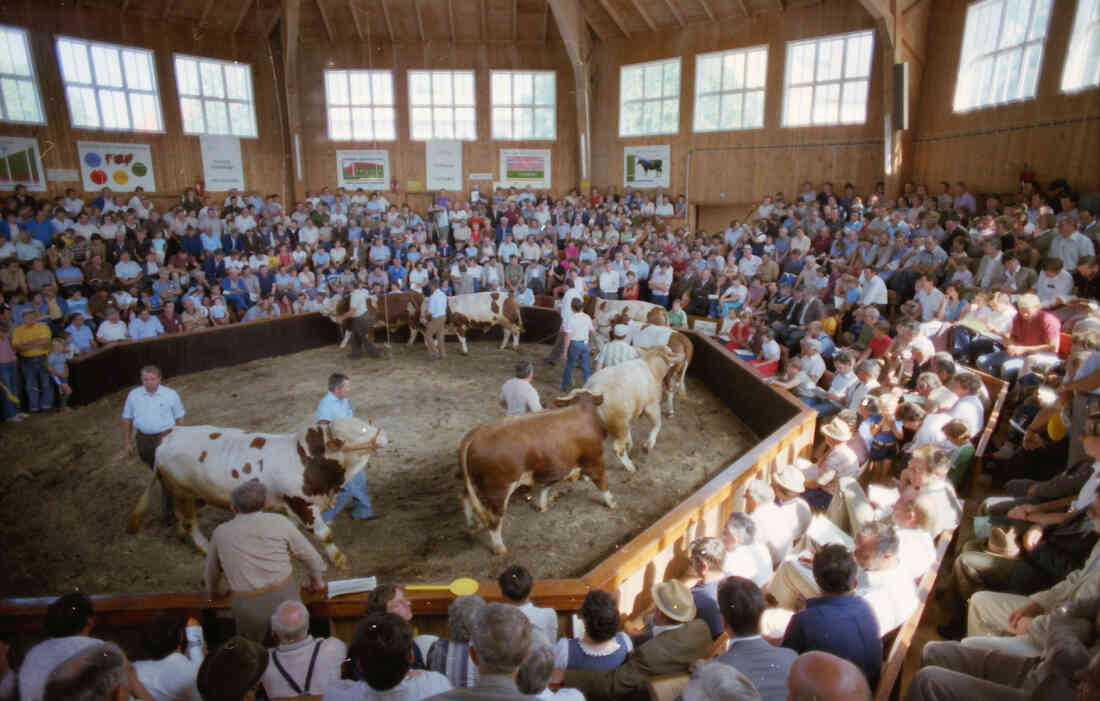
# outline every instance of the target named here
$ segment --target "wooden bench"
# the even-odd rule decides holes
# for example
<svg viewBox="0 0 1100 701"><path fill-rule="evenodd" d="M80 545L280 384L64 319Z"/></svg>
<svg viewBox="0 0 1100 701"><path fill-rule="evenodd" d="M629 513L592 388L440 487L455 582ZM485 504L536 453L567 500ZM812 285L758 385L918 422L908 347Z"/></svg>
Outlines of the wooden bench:
<svg viewBox="0 0 1100 701"><path fill-rule="evenodd" d="M985 426L977 440L975 451L970 469L970 477L965 490L967 494L974 494L977 487L983 463L983 459L993 435L997 428L1001 412L1007 397L1010 383L975 369L969 368L981 379L989 394L991 402L987 412Z"/></svg>

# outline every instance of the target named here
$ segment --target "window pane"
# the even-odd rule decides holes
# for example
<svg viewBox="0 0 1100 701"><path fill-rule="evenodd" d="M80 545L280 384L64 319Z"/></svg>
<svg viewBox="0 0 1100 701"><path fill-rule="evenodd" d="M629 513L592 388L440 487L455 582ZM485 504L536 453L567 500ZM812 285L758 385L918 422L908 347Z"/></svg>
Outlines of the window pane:
<svg viewBox="0 0 1100 701"><path fill-rule="evenodd" d="M345 105L349 104L349 97L347 75L345 71L326 71L325 76L326 94L326 98L329 105Z"/></svg>
<svg viewBox="0 0 1100 701"><path fill-rule="evenodd" d="M371 108L367 107L353 107L351 110L352 134L353 139L359 141L373 140L373 116Z"/></svg>
<svg viewBox="0 0 1100 701"><path fill-rule="evenodd" d="M763 126L764 120L763 112L764 110L764 91L750 91L745 93L744 115L743 119L745 128L759 128Z"/></svg>
<svg viewBox="0 0 1100 701"><path fill-rule="evenodd" d="M535 103L538 105L555 105L556 99L556 75L552 72L540 72L535 75Z"/></svg>
<svg viewBox="0 0 1100 701"><path fill-rule="evenodd" d="M866 121L866 100L868 85L867 81L849 81L844 84L842 109L840 119L841 123L862 123Z"/></svg>
<svg viewBox="0 0 1100 701"><path fill-rule="evenodd" d="M454 104L459 105L475 105L474 84L474 77L472 72L467 71L465 72L456 72L453 77L454 83Z"/></svg>
<svg viewBox="0 0 1100 701"><path fill-rule="evenodd" d="M225 103L220 101L212 100L204 100L204 107L208 133L213 134L228 134L228 117Z"/></svg>
<svg viewBox="0 0 1100 701"><path fill-rule="evenodd" d="M697 80L698 90L705 93L718 92L722 86L722 60L720 56L711 55L699 58L697 64Z"/></svg>
<svg viewBox="0 0 1100 701"><path fill-rule="evenodd" d="M150 93L130 93L130 110L133 123L132 129L144 131L158 131L161 127L159 113L154 95Z"/></svg>
<svg viewBox="0 0 1100 701"><path fill-rule="evenodd" d="M129 117L125 91L100 89L98 95L101 114L104 128L129 129L131 125Z"/></svg>
<svg viewBox="0 0 1100 701"><path fill-rule="evenodd" d="M807 125L811 123L811 117L813 93L813 88L810 86L793 88L789 92L786 107L788 113L786 123L789 125Z"/></svg>
<svg viewBox="0 0 1100 701"><path fill-rule="evenodd" d="M491 102L495 105L507 105L512 104L511 91L511 73L507 72L493 72L491 75Z"/></svg>
<svg viewBox="0 0 1100 701"><path fill-rule="evenodd" d="M353 71L348 73L349 93L350 104L355 105L368 105L372 104L371 90L371 83L369 74L361 71Z"/></svg>
<svg viewBox="0 0 1100 701"><path fill-rule="evenodd" d="M177 86L178 90L181 95L199 95L200 91L197 67L195 60L180 57L176 57L175 63Z"/></svg>
<svg viewBox="0 0 1100 701"><path fill-rule="evenodd" d="M530 139L533 135L533 110L525 107L513 108L513 127L515 139Z"/></svg>
<svg viewBox="0 0 1100 701"><path fill-rule="evenodd" d="M393 83L391 71L375 71L371 73L372 94L373 104L391 106L393 105Z"/></svg>
<svg viewBox="0 0 1100 701"><path fill-rule="evenodd" d="M374 109L374 127L376 140L393 140L396 138L395 133L395 115L393 107L378 107Z"/></svg>
<svg viewBox="0 0 1100 701"><path fill-rule="evenodd" d="M717 130L719 125L718 111L719 107L719 96L715 95L707 95L699 97L696 103L695 116L695 131L708 131Z"/></svg>
<svg viewBox="0 0 1100 701"><path fill-rule="evenodd" d="M412 128L412 135L414 139L422 140L431 138L432 134L431 117L431 108L414 108L411 110Z"/></svg>
<svg viewBox="0 0 1100 701"><path fill-rule="evenodd" d="M28 77L33 76L29 60L29 51L23 32L12 29L3 31L2 39L6 46L0 50L0 72Z"/></svg>
<svg viewBox="0 0 1100 701"><path fill-rule="evenodd" d="M747 65L746 86L750 88L763 88L766 81L766 74L767 50L759 50L750 52L747 59Z"/></svg>
<svg viewBox="0 0 1100 701"><path fill-rule="evenodd" d="M205 120L203 114L202 104L201 99L186 97L181 99L181 109L183 125L183 129L185 133L203 133L205 126Z"/></svg>
<svg viewBox="0 0 1100 701"><path fill-rule="evenodd" d="M814 65L816 53L816 44L812 43L793 45L789 52L790 60L789 71L791 84L810 83L814 78Z"/></svg>
<svg viewBox="0 0 1100 701"><path fill-rule="evenodd" d="M1002 26L998 48L1003 48L1017 45L1023 40L1028 23L1031 0L1004 0L1002 19Z"/></svg>
<svg viewBox="0 0 1100 701"><path fill-rule="evenodd" d="M660 133L675 133L678 129L678 110L679 102L677 98L663 100L663 115Z"/></svg>
<svg viewBox="0 0 1100 701"><path fill-rule="evenodd" d="M722 90L742 90L744 86L745 55L740 53L726 55L723 61L722 76Z"/></svg>
<svg viewBox="0 0 1100 701"><path fill-rule="evenodd" d="M329 106L328 111L329 135L330 140L351 140L351 127L350 108L344 107L335 107Z"/></svg>
<svg viewBox="0 0 1100 701"><path fill-rule="evenodd" d="M1042 51L1042 47L1039 43L1027 47L1024 52L1020 72L1020 77L1018 81L1019 91L1017 97L1021 98L1035 95ZM1092 64L1098 66L1100 62Z"/></svg>
<svg viewBox="0 0 1100 701"><path fill-rule="evenodd" d="M462 139L476 139L476 121L474 108L470 107L460 107L455 109L455 138Z"/></svg>
<svg viewBox="0 0 1100 701"><path fill-rule="evenodd" d="M454 123L453 109L449 107L437 107L433 109L433 134L435 138L448 139L454 137ZM436 83L433 79L433 85Z"/></svg>
<svg viewBox="0 0 1100 701"><path fill-rule="evenodd" d="M848 78L869 76L872 58L872 45L873 41L871 35L848 38L846 51L844 77Z"/></svg>
<svg viewBox="0 0 1100 701"><path fill-rule="evenodd" d="M200 62L200 73L203 92L203 96L207 98L224 98L225 96L223 77L220 65L206 62Z"/></svg>
<svg viewBox="0 0 1100 701"><path fill-rule="evenodd" d="M100 124L94 89L88 88L69 86L66 91L71 113L71 118L74 126L95 128Z"/></svg>
<svg viewBox="0 0 1100 701"><path fill-rule="evenodd" d="M661 96L663 77L663 68L659 64L655 65L649 65L644 68L644 97L648 99Z"/></svg>
<svg viewBox="0 0 1100 701"><path fill-rule="evenodd" d="M494 107L491 112L492 128L492 132L493 138L502 139L512 139L511 118L511 109L507 107Z"/></svg>
<svg viewBox="0 0 1100 701"><path fill-rule="evenodd" d="M412 105L431 105L431 83L430 74L425 72L409 72L409 79L410 101Z"/></svg>
<svg viewBox="0 0 1100 701"><path fill-rule="evenodd" d="M122 58L125 71L126 87L137 90L153 91L153 80L150 68L150 59L148 55L142 52L123 50Z"/></svg>
<svg viewBox="0 0 1100 701"><path fill-rule="evenodd" d="M841 78L842 63L844 51L845 39L839 39L820 42L818 48L817 69L816 80L820 81L837 79Z"/></svg>
<svg viewBox="0 0 1100 701"><path fill-rule="evenodd" d="M724 129L736 129L741 127L743 94L739 92L723 95L721 105L721 127Z"/></svg>
<svg viewBox="0 0 1100 701"><path fill-rule="evenodd" d="M256 137L256 131L252 116L253 112L250 104L241 102L232 102L228 103L229 109L230 132L236 136Z"/></svg>
<svg viewBox="0 0 1100 701"><path fill-rule="evenodd" d="M626 68L621 71L622 79L622 85L621 87L623 100L633 100L640 99L643 95L643 76L644 72L642 68L638 67L636 68Z"/></svg>
<svg viewBox="0 0 1100 701"><path fill-rule="evenodd" d="M663 96L667 97L678 96L679 92L680 78L680 69L678 60L664 62L663 89Z"/></svg>
<svg viewBox="0 0 1100 701"><path fill-rule="evenodd" d="M533 103L533 76L529 73L522 73L518 72L513 74L513 104L520 105L528 105Z"/></svg>
<svg viewBox="0 0 1100 701"><path fill-rule="evenodd" d="M95 73L95 81L98 86L123 87L122 73L117 50L112 48L97 46L91 46L92 63Z"/></svg>
<svg viewBox="0 0 1100 701"><path fill-rule="evenodd" d="M76 82L90 84L92 81L90 67L85 46L80 44L62 39L58 41L58 51L61 64L63 79L68 82Z"/></svg>
<svg viewBox="0 0 1100 701"><path fill-rule="evenodd" d="M660 128L662 117L661 111L662 107L661 101L651 101L642 103L643 111L643 129L644 133L657 133Z"/></svg>
<svg viewBox="0 0 1100 701"><path fill-rule="evenodd" d="M535 109L534 116L534 137L541 139L554 139L556 134L555 113L553 108L540 107Z"/></svg>
<svg viewBox="0 0 1100 701"><path fill-rule="evenodd" d="M625 135L634 135L641 134L643 130L643 103L637 102L632 102L624 104L621 109L620 132Z"/></svg>
<svg viewBox="0 0 1100 701"><path fill-rule="evenodd" d="M826 124L838 121L840 96L840 85L835 83L816 86L814 96L813 123L818 124Z"/></svg>
<svg viewBox="0 0 1100 701"><path fill-rule="evenodd" d="M225 75L227 94L228 98L238 100L251 101L251 97L249 68L242 65L223 64Z"/></svg>
<svg viewBox="0 0 1100 701"><path fill-rule="evenodd" d="M445 105L449 105L453 104L452 80L450 72L432 72L432 96L433 104Z"/></svg>

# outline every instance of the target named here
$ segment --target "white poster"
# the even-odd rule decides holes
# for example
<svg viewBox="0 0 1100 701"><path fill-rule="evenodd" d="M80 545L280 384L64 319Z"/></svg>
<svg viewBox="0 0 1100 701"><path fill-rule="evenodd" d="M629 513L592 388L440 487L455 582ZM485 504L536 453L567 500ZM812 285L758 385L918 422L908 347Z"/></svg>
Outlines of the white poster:
<svg viewBox="0 0 1100 701"><path fill-rule="evenodd" d="M18 185L25 185L29 191L46 191L46 180L41 161L41 156L36 139L16 137L0 137L0 190L12 190Z"/></svg>
<svg viewBox="0 0 1100 701"><path fill-rule="evenodd" d="M551 185L551 152L547 149L500 149L500 178L499 185L505 187L525 187L529 186L536 189L548 189Z"/></svg>
<svg viewBox="0 0 1100 701"><path fill-rule="evenodd" d="M151 150L149 144L133 144L78 141L77 145L82 177L82 184L84 192L98 192L104 187L109 187L115 191L130 192L140 186L149 193L156 190Z"/></svg>
<svg viewBox="0 0 1100 701"><path fill-rule="evenodd" d="M390 174L387 150L337 150L338 186L348 189L385 190L390 188Z"/></svg>
<svg viewBox="0 0 1100 701"><path fill-rule="evenodd" d="M669 145L654 145L652 146L632 146L624 147L624 186L635 188L670 188L671 153Z"/></svg>
<svg viewBox="0 0 1100 701"><path fill-rule="evenodd" d="M232 189L245 190L245 183L240 138L231 136L200 136L200 146L203 165L205 191L224 192Z"/></svg>
<svg viewBox="0 0 1100 701"><path fill-rule="evenodd" d="M426 154L426 182L428 191L446 190L461 191L463 187L462 166L462 142L457 140L430 140L425 142Z"/></svg>

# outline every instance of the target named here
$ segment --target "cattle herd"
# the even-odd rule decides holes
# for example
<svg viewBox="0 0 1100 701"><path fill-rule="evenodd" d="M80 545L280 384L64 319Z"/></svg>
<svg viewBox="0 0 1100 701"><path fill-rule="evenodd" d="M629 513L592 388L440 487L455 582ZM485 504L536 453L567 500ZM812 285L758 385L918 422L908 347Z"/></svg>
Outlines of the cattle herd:
<svg viewBox="0 0 1100 701"><path fill-rule="evenodd" d="M675 395L686 396L685 379L693 348L689 337L669 328L665 309L643 302L586 299L586 309L597 326L597 343L603 343L612 325L628 325L628 341L639 350L639 358L594 372L583 387L553 400L553 409L486 422L468 432L459 444L458 457L463 483L460 499L471 531L481 524L489 530L492 552L505 554L501 525L510 496L520 485L538 490L535 506L542 512L549 506L549 488L557 482L588 478L600 491L604 503L612 509L616 503L608 488L603 457L604 438L612 436L614 454L629 472L637 470L628 453L632 446L631 423L644 414L653 423L643 449L652 451L662 424L661 402L666 400L668 414L673 416ZM268 434L208 426L182 426L172 429L157 449L154 476L131 514L127 530L137 532L156 481L174 496L182 532L204 553L208 542L198 528L197 508L204 503L227 507L232 489L252 478L266 483L270 508L280 510L316 535L333 565L344 566L346 559L321 516L347 481L366 468L370 452L389 443L383 429L354 417L314 423L295 434ZM464 355L468 353L466 331L471 328L486 330L498 325L504 330L502 350L511 339L516 349L523 329L519 303L510 293L486 292L448 297L446 331L457 336ZM411 345L426 328L424 296L412 291L368 298L368 312L390 332L408 326ZM336 321L348 308L347 297L333 299L322 312Z"/></svg>

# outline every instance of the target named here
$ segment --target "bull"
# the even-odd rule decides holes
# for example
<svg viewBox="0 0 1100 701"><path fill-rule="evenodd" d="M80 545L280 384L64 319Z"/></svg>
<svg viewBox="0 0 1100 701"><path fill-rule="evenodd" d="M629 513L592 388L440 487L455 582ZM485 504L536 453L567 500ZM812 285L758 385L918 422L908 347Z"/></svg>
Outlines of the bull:
<svg viewBox="0 0 1100 701"><path fill-rule="evenodd" d="M514 294L496 291L457 295L448 298L447 318L445 328L447 333L457 334L463 356L468 354L466 333L471 328L485 331L498 325L504 330L500 349L505 349L510 339L513 341L513 348L518 349L520 336L524 331L520 306Z"/></svg>
<svg viewBox="0 0 1100 701"><path fill-rule="evenodd" d="M686 373L693 356L693 344L686 335L669 327L629 321L625 322L628 327L628 332L625 340L631 345L640 350L653 347L663 347L675 354L680 354L684 358L672 367L664 382L664 389L668 415L674 417L675 407L675 398L678 393L681 400L686 399ZM625 321L616 319L615 325Z"/></svg>
<svg viewBox="0 0 1100 701"><path fill-rule="evenodd" d="M367 298L367 311L375 320L376 327L388 328L391 334L403 326L408 326L410 330L408 344L413 345L419 333L424 333L425 327L421 320L421 309L425 306L423 294L413 291L406 292L393 292L380 296L372 295ZM321 313L328 318L333 320L347 313L349 309L349 294L330 296L323 304ZM343 332L340 347L345 347L351 338L350 319L346 319L340 325Z"/></svg>

